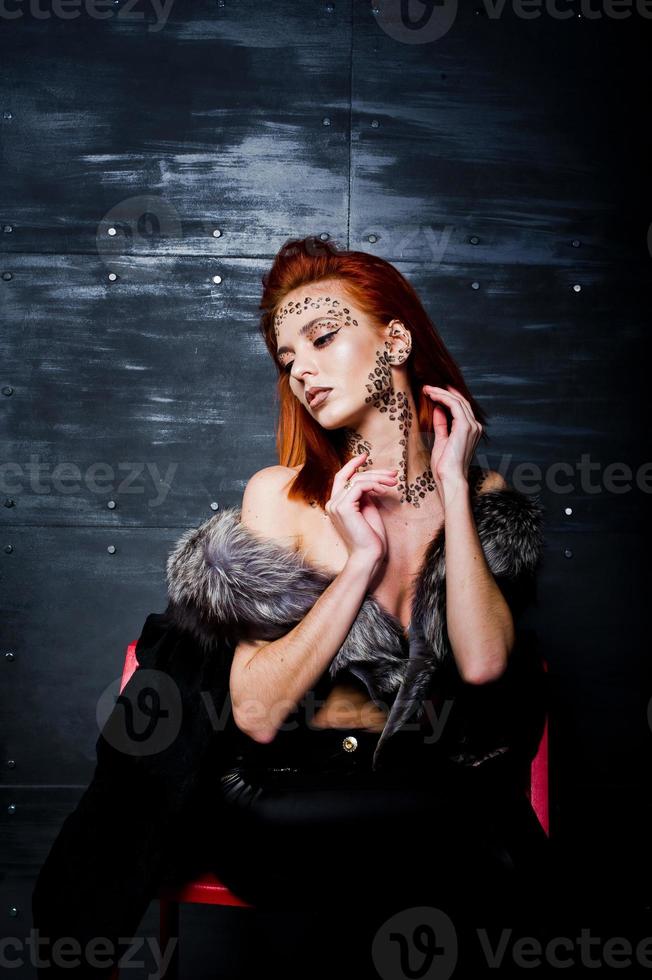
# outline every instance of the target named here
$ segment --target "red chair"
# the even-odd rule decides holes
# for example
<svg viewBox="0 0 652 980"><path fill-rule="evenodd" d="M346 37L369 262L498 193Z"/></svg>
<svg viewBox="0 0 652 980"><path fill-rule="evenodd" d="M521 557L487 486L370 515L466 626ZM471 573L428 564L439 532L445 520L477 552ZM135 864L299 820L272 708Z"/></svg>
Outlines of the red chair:
<svg viewBox="0 0 652 980"><path fill-rule="evenodd" d="M160 947L163 951L171 938L177 939L172 957L165 975L165 980L177 980L179 953L179 904L183 902L227 906L254 907L236 895L211 873L206 873L180 887L168 886L161 888L158 897L160 905ZM548 723L547 718L537 753L531 764L531 782L528 793L531 804L545 832L549 836L548 743ZM136 655L136 640L128 646L119 690L122 691L138 666ZM112 980L120 975L117 968L112 974Z"/></svg>

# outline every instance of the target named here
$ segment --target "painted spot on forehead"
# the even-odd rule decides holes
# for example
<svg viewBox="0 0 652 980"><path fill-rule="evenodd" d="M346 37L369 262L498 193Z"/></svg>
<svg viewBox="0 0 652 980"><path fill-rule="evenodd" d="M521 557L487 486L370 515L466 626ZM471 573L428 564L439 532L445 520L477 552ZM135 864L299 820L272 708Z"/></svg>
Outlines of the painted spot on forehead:
<svg viewBox="0 0 652 980"><path fill-rule="evenodd" d="M335 298L327 297L312 298L311 296L305 296L303 303L296 301L290 301L278 311L274 318L274 326L275 336L278 341L280 324L291 314L300 315L310 309L320 310L326 304L330 304L330 309L326 310L326 315L333 315L344 319L344 325L358 325L358 321L352 317L350 308L343 305L341 301Z"/></svg>

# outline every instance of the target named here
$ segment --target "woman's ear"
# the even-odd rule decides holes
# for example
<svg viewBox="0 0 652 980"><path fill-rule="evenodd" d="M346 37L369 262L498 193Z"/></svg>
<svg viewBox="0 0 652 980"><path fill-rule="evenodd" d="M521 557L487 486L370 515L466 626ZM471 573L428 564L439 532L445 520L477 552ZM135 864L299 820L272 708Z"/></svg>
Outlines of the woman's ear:
<svg viewBox="0 0 652 980"><path fill-rule="evenodd" d="M393 319L385 329L385 355L386 359L389 364L400 365L406 361L410 353L412 340L409 329L399 320Z"/></svg>

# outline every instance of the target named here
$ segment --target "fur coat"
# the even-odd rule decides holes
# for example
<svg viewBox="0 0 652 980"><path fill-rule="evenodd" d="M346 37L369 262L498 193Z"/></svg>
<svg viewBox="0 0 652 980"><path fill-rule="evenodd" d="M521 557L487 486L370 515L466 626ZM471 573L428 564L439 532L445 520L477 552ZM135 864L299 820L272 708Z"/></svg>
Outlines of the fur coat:
<svg viewBox="0 0 652 980"><path fill-rule="evenodd" d="M150 902L164 881L178 881L205 869L206 841L219 838L219 821L210 795L221 771L230 763L234 725L229 706L229 672L235 646L241 637L273 640L285 633L304 616L333 577L287 549L256 537L239 523L239 508L228 508L181 536L167 558L168 603L165 612L148 614L136 646L137 669L118 697L96 740L97 763L93 779L62 826L39 873L32 898L33 924L43 937L74 937L83 945L98 934L115 942L134 935ZM534 598L535 574L543 547L541 505L513 489L477 493L482 474L476 467L471 481L473 514L487 562L514 614L517 641L501 678L483 685L464 684L459 677L446 632L444 530L439 531L429 545L416 584L408 639L399 623L369 593L329 669L332 677L348 672L363 682L372 698L391 708L373 759L377 767L395 731L423 715L427 701L438 707L451 696L456 708L436 749L462 767L486 766L496 755L520 760L524 776L540 740L545 718L544 677L532 630L521 629L520 615ZM41 976L57 977L57 970L49 968ZM89 967L82 975L96 975Z"/></svg>
<svg viewBox="0 0 652 980"><path fill-rule="evenodd" d="M327 670L333 680L347 671L364 684L371 699L382 709L392 706L374 752L373 769L379 768L381 753L390 738L400 727L424 721L426 700L440 708L446 695L458 702L444 750L452 761L475 766L498 754L523 751L527 760L541 735L541 715L535 711L530 735L513 725L516 713L527 711L528 684L541 669L531 634L519 628L522 611L535 597L536 575L543 547L543 513L540 503L511 488L479 493L485 473L478 467L471 467L472 510L486 560L513 613L517 636L505 676L482 691L460 681L446 629L445 572L445 529L434 535L416 578L407 640L401 623L368 592L343 643ZM168 613L179 627L192 635L209 656L224 648L233 649L240 638L271 640L279 638L302 620L334 576L290 549L258 537L240 524L240 508L228 508L179 538L167 561ZM482 712L482 702L492 702L493 724ZM505 698L510 687L513 703L498 705L497 698Z"/></svg>

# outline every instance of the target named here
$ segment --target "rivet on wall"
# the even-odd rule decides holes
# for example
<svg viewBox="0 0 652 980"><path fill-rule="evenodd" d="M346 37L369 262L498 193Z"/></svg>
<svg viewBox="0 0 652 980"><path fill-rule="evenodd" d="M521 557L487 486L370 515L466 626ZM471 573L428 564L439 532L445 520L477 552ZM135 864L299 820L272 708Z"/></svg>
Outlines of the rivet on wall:
<svg viewBox="0 0 652 980"><path fill-rule="evenodd" d="M475 245L479 243L479 239L478 236L473 235L475 236L471 236L469 240L471 244Z"/></svg>
<svg viewBox="0 0 652 980"><path fill-rule="evenodd" d="M113 272L109 272L108 277L109 281L113 282L117 280L118 278L117 274Z"/></svg>
<svg viewBox="0 0 652 980"><path fill-rule="evenodd" d="M564 511L564 513L568 516L570 516L573 512L572 507L568 506L567 506Z"/></svg>
<svg viewBox="0 0 652 980"><path fill-rule="evenodd" d="M577 239L573 239L571 243L573 247L577 248L580 247L581 243L581 241Z"/></svg>
<svg viewBox="0 0 652 980"><path fill-rule="evenodd" d="M372 128L379 128L379 122L377 119L373 119L371 123Z"/></svg>
<svg viewBox="0 0 652 980"><path fill-rule="evenodd" d="M107 503L107 508L110 509L115 509L117 503L113 500L109 500Z"/></svg>
<svg viewBox="0 0 652 980"><path fill-rule="evenodd" d="M15 906L11 906L8 911L9 916L12 917L17 917L19 913L19 909Z"/></svg>
<svg viewBox="0 0 652 980"><path fill-rule="evenodd" d="M2 388L2 390L3 395L10 396L12 395L14 390L11 386L6 386Z"/></svg>
<svg viewBox="0 0 652 980"><path fill-rule="evenodd" d="M5 281L9 281L13 279L13 275L10 271L6 271L2 273L2 279Z"/></svg>
<svg viewBox="0 0 652 980"><path fill-rule="evenodd" d="M222 233L220 229L214 229L212 233L213 237L217 238L221 237Z"/></svg>
<svg viewBox="0 0 652 980"><path fill-rule="evenodd" d="M371 243L376 243L378 240L378 236L374 234L371 234L367 236L367 240Z"/></svg>
<svg viewBox="0 0 652 980"><path fill-rule="evenodd" d="M328 241L330 237L329 233L323 232L319 236L322 241Z"/></svg>
<svg viewBox="0 0 652 980"><path fill-rule="evenodd" d="M107 552L110 554L114 554L116 552L116 548L115 545L109 545L107 548Z"/></svg>
<svg viewBox="0 0 652 980"><path fill-rule="evenodd" d="M107 234L110 236L114 236L118 233L115 227L112 226L107 229Z"/></svg>
<svg viewBox="0 0 652 980"><path fill-rule="evenodd" d="M332 3L328 3L325 8L326 12L326 13L331 14L334 12L334 6Z"/></svg>
<svg viewBox="0 0 652 980"><path fill-rule="evenodd" d="M9 804L7 807L7 812L10 814L14 814L16 811L16 805L14 804Z"/></svg>
<svg viewBox="0 0 652 980"><path fill-rule="evenodd" d="M14 507L15 505L15 501L11 498L6 498L4 502L4 506L8 508Z"/></svg>
<svg viewBox="0 0 652 980"><path fill-rule="evenodd" d="M568 548L564 550L564 557L568 558L572 558L573 554L572 550Z"/></svg>
<svg viewBox="0 0 652 980"><path fill-rule="evenodd" d="M479 282L475 281L471 283L471 287L475 290L479 289L481 287L480 286Z"/></svg>
<svg viewBox="0 0 652 980"><path fill-rule="evenodd" d="M573 290L577 293L579 293L581 290L581 285L576 283L576 284L573 285Z"/></svg>
<svg viewBox="0 0 652 980"><path fill-rule="evenodd" d="M13 551L14 550L12 545L10 544L5 546L5 553L8 554L12 553Z"/></svg>
<svg viewBox="0 0 652 980"><path fill-rule="evenodd" d="M11 120L13 117L12 111L6 110L3 113L3 118L6 120Z"/></svg>
<svg viewBox="0 0 652 980"><path fill-rule="evenodd" d="M3 227L3 232L6 233L12 233L13 231L13 226L10 224L5 224Z"/></svg>
<svg viewBox="0 0 652 980"><path fill-rule="evenodd" d="M15 659L15 655L12 651L7 651L5 654L5 660L9 662L13 662Z"/></svg>
<svg viewBox="0 0 652 980"><path fill-rule="evenodd" d="M12 759L8 759L6 763L8 769L15 769L16 765L16 761Z"/></svg>
<svg viewBox="0 0 652 980"><path fill-rule="evenodd" d="M219 505L217 502L213 501L212 503L211 501L210 507L213 511L217 511L219 509Z"/></svg>
<svg viewBox="0 0 652 980"><path fill-rule="evenodd" d="M222 278L220 275L216 275L212 277L212 279L213 283L218 284L222 283Z"/></svg>
<svg viewBox="0 0 652 980"><path fill-rule="evenodd" d="M331 125L331 121L329 117L323 117L322 121L322 125L325 126L329 126Z"/></svg>

